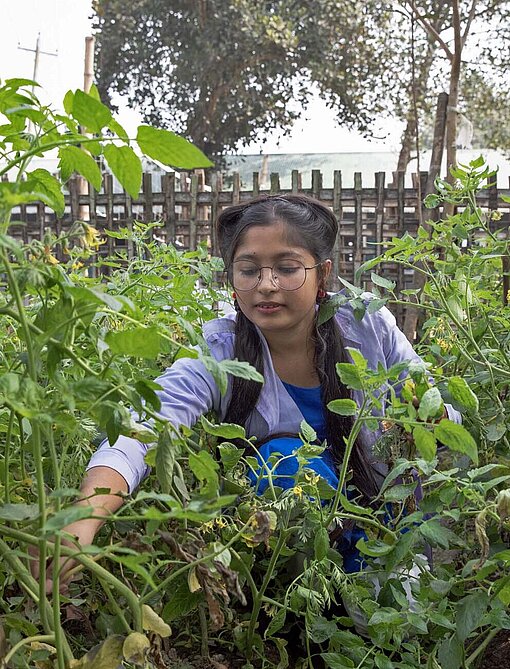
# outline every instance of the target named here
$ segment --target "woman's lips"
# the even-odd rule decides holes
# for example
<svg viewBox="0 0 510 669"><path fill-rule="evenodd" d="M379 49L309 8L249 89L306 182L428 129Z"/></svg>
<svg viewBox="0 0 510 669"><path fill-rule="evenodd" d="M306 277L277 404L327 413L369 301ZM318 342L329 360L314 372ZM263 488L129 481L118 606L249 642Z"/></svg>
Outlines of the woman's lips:
<svg viewBox="0 0 510 669"><path fill-rule="evenodd" d="M259 303L256 305L256 309L264 313L272 313L279 310L284 305L282 305L278 303L269 302L265 303Z"/></svg>

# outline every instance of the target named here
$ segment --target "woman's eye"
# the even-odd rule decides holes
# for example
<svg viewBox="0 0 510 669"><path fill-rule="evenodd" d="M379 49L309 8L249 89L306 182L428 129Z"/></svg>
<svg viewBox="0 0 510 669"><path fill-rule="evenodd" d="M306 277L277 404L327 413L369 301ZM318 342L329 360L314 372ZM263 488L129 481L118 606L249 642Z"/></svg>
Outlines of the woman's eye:
<svg viewBox="0 0 510 669"><path fill-rule="evenodd" d="M282 275L290 275L295 273L299 270L299 266L283 265L279 265L275 267L275 269L276 273Z"/></svg>
<svg viewBox="0 0 510 669"><path fill-rule="evenodd" d="M252 268L248 269L240 269L239 271L242 276L247 277L252 277L257 275L258 273L258 269L256 268Z"/></svg>

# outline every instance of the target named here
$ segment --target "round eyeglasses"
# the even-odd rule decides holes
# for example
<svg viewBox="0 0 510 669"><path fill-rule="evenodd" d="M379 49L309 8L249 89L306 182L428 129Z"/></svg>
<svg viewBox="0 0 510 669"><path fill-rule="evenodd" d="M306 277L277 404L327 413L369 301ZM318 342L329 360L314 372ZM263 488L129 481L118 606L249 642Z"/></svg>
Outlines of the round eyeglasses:
<svg viewBox="0 0 510 669"><path fill-rule="evenodd" d="M323 264L323 261L316 264L310 267L306 267L303 263L297 260L289 259L280 261L271 266L259 266L255 262L248 260L242 260L234 261L228 270L229 279L234 289L241 292L256 289L262 278L262 269L271 269L271 278L274 284L279 288L286 291L292 291L297 290L302 287L306 279L306 272Z"/></svg>

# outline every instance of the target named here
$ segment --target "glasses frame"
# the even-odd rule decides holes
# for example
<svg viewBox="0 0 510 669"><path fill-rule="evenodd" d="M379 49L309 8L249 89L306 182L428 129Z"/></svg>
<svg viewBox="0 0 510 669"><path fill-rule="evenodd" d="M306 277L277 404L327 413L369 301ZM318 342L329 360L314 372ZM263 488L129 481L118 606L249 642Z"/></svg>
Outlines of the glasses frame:
<svg viewBox="0 0 510 669"><path fill-rule="evenodd" d="M235 286L232 279L228 279L236 292L249 292L256 289L262 280L262 269L271 269L271 279L274 285L278 287L278 289L288 292L292 292L300 289L305 284L307 276L306 272L322 265L327 260L321 261L310 267L306 267L301 261L293 259L293 261L301 264L305 271L303 282L298 287L290 289L283 288L275 277L273 270L274 266L258 266L254 261L244 260L233 261L226 270L227 272L227 276L233 276L233 268L236 262L251 262L258 267L259 273L257 281L253 287L248 289L240 289Z"/></svg>

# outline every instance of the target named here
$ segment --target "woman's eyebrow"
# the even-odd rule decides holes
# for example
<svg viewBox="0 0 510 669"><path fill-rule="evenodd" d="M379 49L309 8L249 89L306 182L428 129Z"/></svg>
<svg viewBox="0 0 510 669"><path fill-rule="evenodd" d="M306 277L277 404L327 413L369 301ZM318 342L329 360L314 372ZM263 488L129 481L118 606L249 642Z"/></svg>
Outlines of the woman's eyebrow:
<svg viewBox="0 0 510 669"><path fill-rule="evenodd" d="M298 252L294 251L285 251L276 254L271 257L277 260L284 258L293 258L302 259L303 255ZM245 253L238 256L235 256L235 260L252 260L258 257L256 253Z"/></svg>

